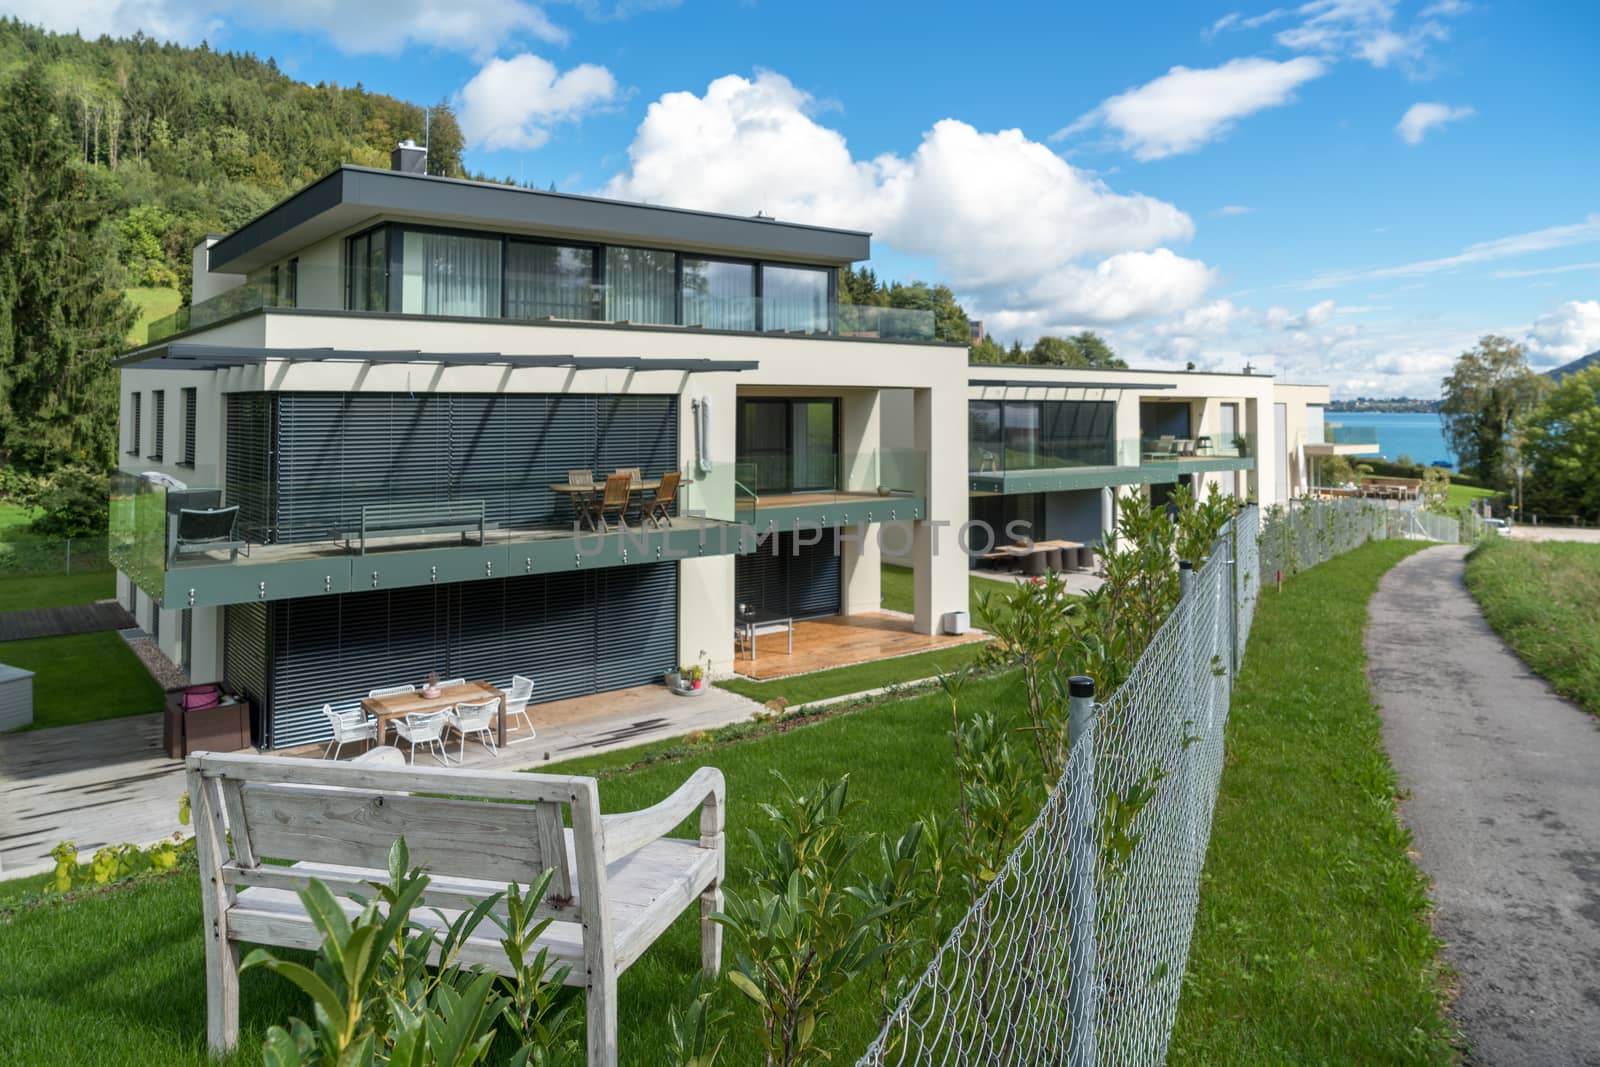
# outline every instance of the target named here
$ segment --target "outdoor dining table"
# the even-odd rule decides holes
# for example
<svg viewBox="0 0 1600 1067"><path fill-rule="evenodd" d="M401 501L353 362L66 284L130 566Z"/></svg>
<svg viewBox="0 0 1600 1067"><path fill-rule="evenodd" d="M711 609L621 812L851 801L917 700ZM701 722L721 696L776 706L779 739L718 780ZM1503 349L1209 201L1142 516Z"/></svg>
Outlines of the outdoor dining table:
<svg viewBox="0 0 1600 1067"><path fill-rule="evenodd" d="M1086 546L1082 543L1066 540L1046 540L1013 545L998 546L994 551L984 554L982 558L991 560L1006 559L1018 559L1034 554L1053 550L1080 549Z"/></svg>
<svg viewBox="0 0 1600 1067"><path fill-rule="evenodd" d="M468 682L464 684L442 688L438 696L429 697L418 691L379 697L367 697L360 702L363 711L377 720L379 744L386 742L388 722L412 714L425 714L442 710L460 703L481 703L490 699L499 699L497 745L506 745L506 693L488 682Z"/></svg>

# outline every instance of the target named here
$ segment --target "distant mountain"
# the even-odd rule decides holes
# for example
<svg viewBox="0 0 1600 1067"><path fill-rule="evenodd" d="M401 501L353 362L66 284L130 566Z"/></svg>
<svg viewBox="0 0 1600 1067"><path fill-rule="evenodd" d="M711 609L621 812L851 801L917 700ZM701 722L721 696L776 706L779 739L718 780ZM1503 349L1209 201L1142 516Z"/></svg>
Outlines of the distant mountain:
<svg viewBox="0 0 1600 1067"><path fill-rule="evenodd" d="M1600 349L1553 370L1546 372L1547 376L1553 380L1558 382L1562 379L1592 366L1600 366Z"/></svg>

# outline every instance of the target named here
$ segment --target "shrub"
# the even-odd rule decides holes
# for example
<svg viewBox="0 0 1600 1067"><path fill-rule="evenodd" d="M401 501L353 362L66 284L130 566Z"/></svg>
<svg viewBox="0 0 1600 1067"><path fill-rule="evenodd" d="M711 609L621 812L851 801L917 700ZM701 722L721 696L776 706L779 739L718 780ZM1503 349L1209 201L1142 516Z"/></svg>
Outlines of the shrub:
<svg viewBox="0 0 1600 1067"><path fill-rule="evenodd" d="M109 476L86 466L68 465L42 476L24 480L19 478L11 495L17 502L41 509L43 513L30 525L33 532L49 537L81 537L105 534L109 519Z"/></svg>

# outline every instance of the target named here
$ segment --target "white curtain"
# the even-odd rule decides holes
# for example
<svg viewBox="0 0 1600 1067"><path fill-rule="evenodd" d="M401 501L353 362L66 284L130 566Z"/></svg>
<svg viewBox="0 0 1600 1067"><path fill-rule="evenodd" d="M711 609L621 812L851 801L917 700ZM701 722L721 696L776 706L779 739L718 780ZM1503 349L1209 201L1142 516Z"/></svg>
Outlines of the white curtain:
<svg viewBox="0 0 1600 1067"><path fill-rule="evenodd" d="M407 314L473 317L499 317L501 313L501 241L497 238L481 238L406 230L402 244L402 311Z"/></svg>
<svg viewBox="0 0 1600 1067"><path fill-rule="evenodd" d="M669 324L676 322L676 253L645 249L612 247L606 250L606 320L642 323Z"/></svg>
<svg viewBox="0 0 1600 1067"><path fill-rule="evenodd" d="M828 272L820 270L766 266L763 270L763 326L767 331L796 331L826 333L829 329L828 298Z"/></svg>
<svg viewBox="0 0 1600 1067"><path fill-rule="evenodd" d="M701 325L711 329L751 331L755 329L754 265L687 258L683 262L683 315L685 325Z"/></svg>

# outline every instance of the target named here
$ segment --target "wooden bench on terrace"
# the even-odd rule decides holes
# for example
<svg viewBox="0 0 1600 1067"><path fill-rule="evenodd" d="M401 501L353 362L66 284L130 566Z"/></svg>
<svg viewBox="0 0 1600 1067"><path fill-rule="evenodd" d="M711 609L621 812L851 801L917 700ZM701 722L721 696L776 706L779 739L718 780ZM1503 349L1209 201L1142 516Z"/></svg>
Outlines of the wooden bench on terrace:
<svg viewBox="0 0 1600 1067"><path fill-rule="evenodd" d="M365 555L368 536L421 535L444 533L459 533L464 544L475 529L479 546L485 543L486 519L486 505L484 501L456 501L362 505L359 529L341 534L348 547L359 547L359 554Z"/></svg>
<svg viewBox="0 0 1600 1067"><path fill-rule="evenodd" d="M1374 476L1362 477L1360 485L1361 496L1400 500L1414 499L1420 494L1422 483L1420 479Z"/></svg>
<svg viewBox="0 0 1600 1067"><path fill-rule="evenodd" d="M550 950L551 964L570 964L566 984L585 988L588 1062L593 1067L617 1065L617 978L698 898L700 903L702 969L713 978L720 969L721 928L708 917L722 908L725 786L720 770L702 767L664 801L641 811L602 815L593 778L333 763L273 756L196 753L188 757L188 785L194 816L206 937L208 1042L219 1054L238 1045L240 943L315 950L322 940L296 893L316 878L328 886L353 918L360 910L350 893L372 894L366 883L388 881L387 852L402 834L414 860L432 879L414 920L439 925L512 882L525 887L546 870L555 871L540 914L554 919L537 944ZM508 965L492 923L465 943L459 960L504 973ZM664 836L698 810L699 839Z"/></svg>

